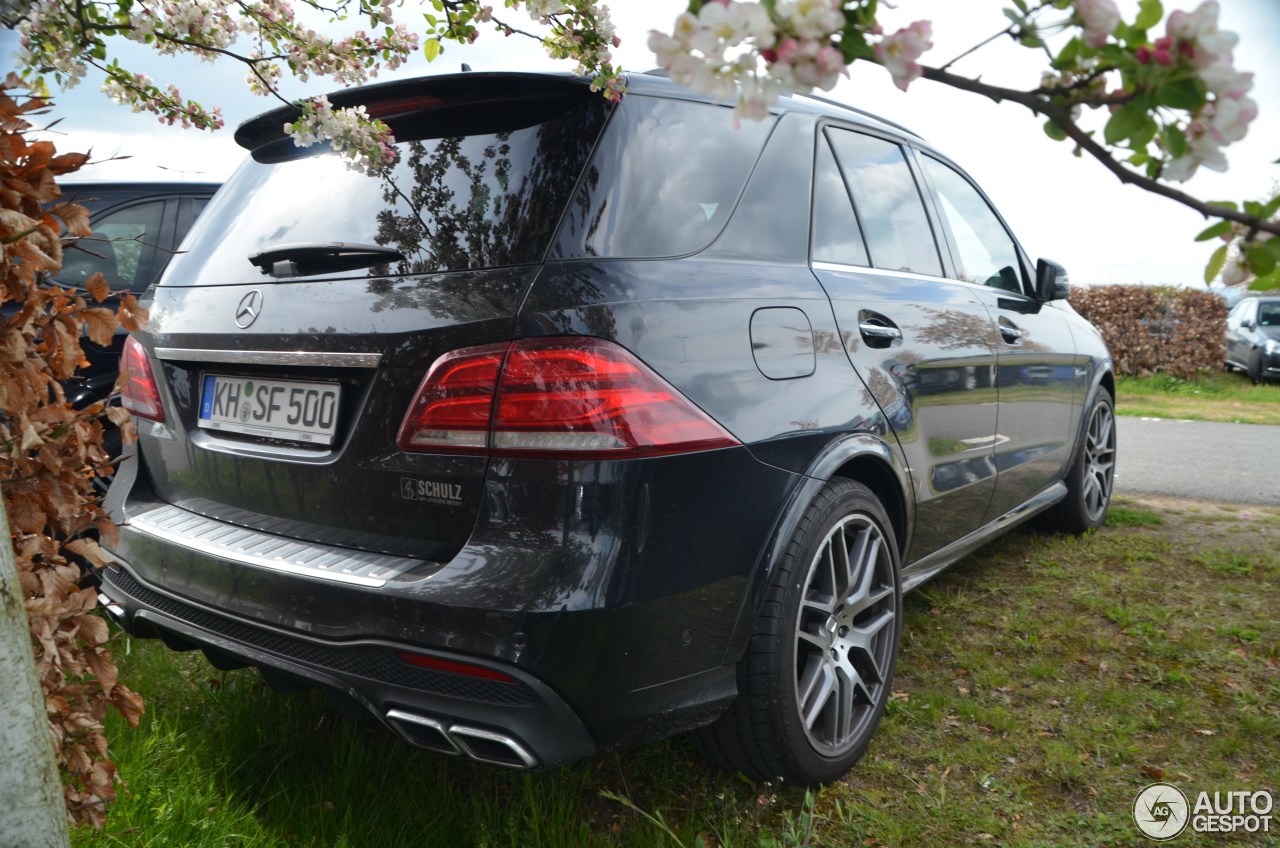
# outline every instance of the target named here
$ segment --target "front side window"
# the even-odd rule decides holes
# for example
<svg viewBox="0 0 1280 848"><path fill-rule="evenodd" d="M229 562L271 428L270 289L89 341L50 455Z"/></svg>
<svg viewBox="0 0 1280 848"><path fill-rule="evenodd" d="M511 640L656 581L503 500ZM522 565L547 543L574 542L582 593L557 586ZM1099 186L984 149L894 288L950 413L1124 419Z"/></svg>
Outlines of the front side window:
<svg viewBox="0 0 1280 848"><path fill-rule="evenodd" d="M1259 326L1280 326L1280 302L1265 302L1260 305L1258 323Z"/></svg>
<svg viewBox="0 0 1280 848"><path fill-rule="evenodd" d="M1246 315L1249 305L1247 301L1242 301L1232 308L1228 316L1227 323L1228 327L1234 330L1239 328Z"/></svg>
<svg viewBox="0 0 1280 848"><path fill-rule="evenodd" d="M961 280L1017 293L1023 293L1021 265L1015 244L1000 220L983 197L964 177L948 166L926 155L921 160L936 190L945 224L949 229L956 251L957 274Z"/></svg>
<svg viewBox="0 0 1280 848"><path fill-rule="evenodd" d="M129 206L95 218L91 223L92 233L64 253L63 267L57 276L58 280L68 285L81 286L95 273L101 272L113 289L141 292L154 280L156 270L168 257L158 258L162 251L154 244L159 237L165 201L155 200Z"/></svg>
<svg viewBox="0 0 1280 848"><path fill-rule="evenodd" d="M829 128L827 134L849 187L866 240L872 264L877 268L938 276L942 275L941 261L920 193L902 150L897 144L851 131Z"/></svg>

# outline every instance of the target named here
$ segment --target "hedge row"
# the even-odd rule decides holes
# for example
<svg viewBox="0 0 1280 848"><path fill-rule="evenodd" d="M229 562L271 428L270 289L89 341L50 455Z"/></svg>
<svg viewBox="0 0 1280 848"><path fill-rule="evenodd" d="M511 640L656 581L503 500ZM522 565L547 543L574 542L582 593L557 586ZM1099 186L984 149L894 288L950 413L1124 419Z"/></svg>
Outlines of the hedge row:
<svg viewBox="0 0 1280 848"><path fill-rule="evenodd" d="M1203 290L1135 285L1112 285L1072 289L1069 303L1100 330L1111 352L1117 374L1132 376L1149 376L1158 372L1190 380L1205 371L1219 371L1224 367L1226 302L1219 295Z"/></svg>

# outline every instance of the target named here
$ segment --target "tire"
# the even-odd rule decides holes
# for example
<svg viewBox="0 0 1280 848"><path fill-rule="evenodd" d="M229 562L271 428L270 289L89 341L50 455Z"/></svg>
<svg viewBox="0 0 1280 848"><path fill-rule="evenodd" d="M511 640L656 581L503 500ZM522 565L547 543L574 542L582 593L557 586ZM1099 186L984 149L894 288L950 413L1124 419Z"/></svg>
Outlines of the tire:
<svg viewBox="0 0 1280 848"><path fill-rule="evenodd" d="M1260 350L1254 350L1250 356L1246 370L1247 375L1252 384L1256 385L1260 383L1262 379L1262 367L1261 362L1262 356Z"/></svg>
<svg viewBox="0 0 1280 848"><path fill-rule="evenodd" d="M773 574L747 650L738 667L738 700L715 723L694 733L700 752L727 770L741 772L753 778L811 787L842 777L864 753L883 714L896 664L903 613L898 555L891 526L880 503L865 485L838 477L824 487L805 512Z"/></svg>
<svg viewBox="0 0 1280 848"><path fill-rule="evenodd" d="M1113 492L1116 451L1116 434L1114 406L1111 396L1105 389L1099 389L1085 422L1080 444L1064 481L1068 490L1066 497L1046 513L1042 526L1055 531L1076 534L1099 528L1104 524Z"/></svg>

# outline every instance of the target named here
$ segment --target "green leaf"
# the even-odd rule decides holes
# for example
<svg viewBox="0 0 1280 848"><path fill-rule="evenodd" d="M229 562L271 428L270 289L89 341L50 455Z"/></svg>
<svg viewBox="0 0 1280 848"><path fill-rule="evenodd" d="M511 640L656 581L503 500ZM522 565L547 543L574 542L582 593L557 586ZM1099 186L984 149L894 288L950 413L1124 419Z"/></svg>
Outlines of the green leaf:
<svg viewBox="0 0 1280 848"><path fill-rule="evenodd" d="M1262 215L1259 217L1269 218L1274 215L1277 211L1280 211L1280 194L1276 194L1263 208Z"/></svg>
<svg viewBox="0 0 1280 848"><path fill-rule="evenodd" d="M1220 273L1225 265L1227 254L1228 246L1224 244L1214 252L1205 268L1204 277L1206 284L1211 283Z"/></svg>
<svg viewBox="0 0 1280 848"><path fill-rule="evenodd" d="M1232 231L1233 226L1232 222L1226 220L1222 220L1205 229L1195 237L1195 241L1199 242L1206 241L1222 236Z"/></svg>
<svg viewBox="0 0 1280 848"><path fill-rule="evenodd" d="M1062 49L1052 63L1052 67L1057 70L1063 70L1074 66L1079 56L1082 43L1079 38L1073 38Z"/></svg>
<svg viewBox="0 0 1280 848"><path fill-rule="evenodd" d="M1051 120L1044 123L1044 131L1047 136L1056 141L1065 141L1068 137L1067 133Z"/></svg>
<svg viewBox="0 0 1280 848"><path fill-rule="evenodd" d="M1249 285L1248 289L1252 291L1270 291L1274 289L1280 288L1280 274L1272 274L1256 279Z"/></svg>
<svg viewBox="0 0 1280 848"><path fill-rule="evenodd" d="M1162 134L1165 148L1173 158L1179 158L1186 154L1187 142L1185 133L1178 127L1173 125L1168 125L1164 129Z"/></svg>
<svg viewBox="0 0 1280 848"><path fill-rule="evenodd" d="M1144 124L1138 131L1131 136L1131 141L1130 145L1132 149L1145 151L1145 149L1154 138L1158 130L1158 126L1154 120L1148 120Z"/></svg>
<svg viewBox="0 0 1280 848"><path fill-rule="evenodd" d="M1203 82L1193 76L1161 85L1155 94L1159 104L1171 108L1195 111L1206 103L1206 90Z"/></svg>
<svg viewBox="0 0 1280 848"><path fill-rule="evenodd" d="M1261 243L1262 247L1272 253L1276 258L1279 263L1280 261L1280 237L1273 237Z"/></svg>
<svg viewBox="0 0 1280 848"><path fill-rule="evenodd" d="M1245 257L1251 270L1259 277L1272 273L1277 268L1277 261L1275 256L1263 246L1259 245L1248 249L1245 253Z"/></svg>
<svg viewBox="0 0 1280 848"><path fill-rule="evenodd" d="M1043 40L1033 32L1029 30L1024 30L1019 42L1026 47L1038 49L1044 46Z"/></svg>
<svg viewBox="0 0 1280 848"><path fill-rule="evenodd" d="M1007 8L1002 10L1005 17L1009 19L1014 24L1018 26L1022 26L1024 21L1023 15L1012 9Z"/></svg>
<svg viewBox="0 0 1280 848"><path fill-rule="evenodd" d="M1263 211L1264 207L1262 203L1246 200L1243 204L1245 213L1257 217L1263 217Z"/></svg>
<svg viewBox="0 0 1280 848"><path fill-rule="evenodd" d="M1018 8L1024 15L1028 13L1028 8L1027 3L1023 0L1013 0L1014 3Z"/></svg>
<svg viewBox="0 0 1280 848"><path fill-rule="evenodd" d="M434 61L440 55L441 49L440 39L436 38L428 38L424 44L424 54L428 62Z"/></svg>
<svg viewBox="0 0 1280 848"><path fill-rule="evenodd" d="M1135 21L1135 26L1143 30L1147 30L1159 23L1163 16L1163 10L1161 0L1142 0L1139 4L1139 13Z"/></svg>
<svg viewBox="0 0 1280 848"><path fill-rule="evenodd" d="M1109 119L1104 129L1104 138L1107 144L1116 145L1128 139L1145 130L1149 123L1154 123L1149 116L1146 108L1137 101L1132 101L1114 113Z"/></svg>

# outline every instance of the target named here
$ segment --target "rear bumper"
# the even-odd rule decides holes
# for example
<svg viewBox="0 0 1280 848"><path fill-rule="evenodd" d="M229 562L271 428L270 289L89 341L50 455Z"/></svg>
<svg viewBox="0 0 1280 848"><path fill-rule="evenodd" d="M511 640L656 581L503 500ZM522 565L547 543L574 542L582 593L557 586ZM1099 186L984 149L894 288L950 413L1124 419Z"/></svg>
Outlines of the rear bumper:
<svg viewBox="0 0 1280 848"><path fill-rule="evenodd" d="M257 666L270 684L285 692L295 687L324 689L338 710L350 718L376 718L408 742L434 751L516 768L546 768L594 753L597 747L585 727L564 701L542 682L507 665L500 669L512 682L482 679L410 666L400 661L395 652L408 646L368 640L340 644L307 638L220 614L146 586L125 568L115 567L104 570L100 590L103 605L126 631L141 638L161 638L174 650L202 649L213 664L221 668ZM469 656L465 662L498 671L496 664L479 664Z"/></svg>
<svg viewBox="0 0 1280 848"><path fill-rule="evenodd" d="M535 471L511 460L489 475L481 517L467 545L443 564L350 552L355 568L299 549L298 539L262 540L263 533L226 522L229 536L209 527L220 519L191 513L189 522L150 491L144 466L123 478L129 496L111 492L124 521L113 567L103 574L104 602L129 633L160 637L178 648L202 648L215 664L257 666L272 684L324 688L345 713L374 716L415 745L521 768L547 768L600 750L659 739L712 721L736 696L735 668L752 614L749 589L784 499L801 477L757 462L744 448L627 463L548 464ZM410 666L397 656L397 650L468 664L510 676L508 683ZM283 552L288 563L273 567L268 560ZM740 496L726 498L726 480Z"/></svg>

